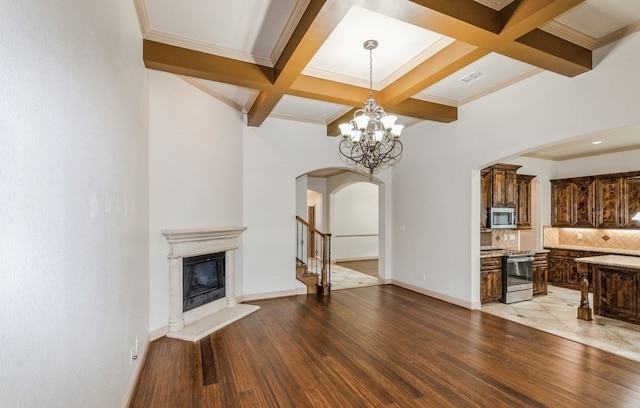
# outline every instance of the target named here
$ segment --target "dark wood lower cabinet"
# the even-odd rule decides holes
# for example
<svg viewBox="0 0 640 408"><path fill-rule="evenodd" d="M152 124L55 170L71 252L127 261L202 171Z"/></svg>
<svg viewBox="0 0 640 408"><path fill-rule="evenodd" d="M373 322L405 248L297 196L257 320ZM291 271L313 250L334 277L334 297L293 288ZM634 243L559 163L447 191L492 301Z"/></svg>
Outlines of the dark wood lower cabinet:
<svg viewBox="0 0 640 408"><path fill-rule="evenodd" d="M589 268L594 276L594 304L595 314L629 322L637 324L640 323L640 270L620 267L610 267L594 265Z"/></svg>
<svg viewBox="0 0 640 408"><path fill-rule="evenodd" d="M485 303L499 301L501 297L502 281L501 261L501 257L490 257L488 258L481 258L481 266L480 297L481 303Z"/></svg>
<svg viewBox="0 0 640 408"><path fill-rule="evenodd" d="M548 278L548 270L549 272L547 255L546 253L534 254L533 267L533 296L542 295L546 295L548 292L547 286Z"/></svg>
<svg viewBox="0 0 640 408"><path fill-rule="evenodd" d="M593 256L592 252L573 250L555 249L551 249L548 258L548 282L554 285L571 289L580 290L580 284L581 276L578 271L575 259L582 257ZM592 285L590 285L590 291L592 291ZM591 276L589 279L592 282Z"/></svg>
<svg viewBox="0 0 640 408"><path fill-rule="evenodd" d="M502 294L502 283L501 256L481 258L481 266L480 297L481 303L500 301ZM548 282L549 270L546 253L539 253L534 255L533 268L533 296L548 294Z"/></svg>

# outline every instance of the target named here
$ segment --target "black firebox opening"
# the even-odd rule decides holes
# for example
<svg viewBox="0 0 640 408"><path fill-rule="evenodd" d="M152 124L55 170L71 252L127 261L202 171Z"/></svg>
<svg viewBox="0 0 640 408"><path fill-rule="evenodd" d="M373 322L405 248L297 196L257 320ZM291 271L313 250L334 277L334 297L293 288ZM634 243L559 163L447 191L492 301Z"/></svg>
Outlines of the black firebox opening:
<svg viewBox="0 0 640 408"><path fill-rule="evenodd" d="M211 302L225 297L225 252L219 253L183 258L183 311L187 311Z"/></svg>

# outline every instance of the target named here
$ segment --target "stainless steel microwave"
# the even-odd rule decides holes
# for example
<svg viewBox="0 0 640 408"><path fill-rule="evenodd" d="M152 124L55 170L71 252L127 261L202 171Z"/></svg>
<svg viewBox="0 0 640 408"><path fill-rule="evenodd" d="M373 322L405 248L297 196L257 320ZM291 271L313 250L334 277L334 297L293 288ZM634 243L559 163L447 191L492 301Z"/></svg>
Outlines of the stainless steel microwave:
<svg viewBox="0 0 640 408"><path fill-rule="evenodd" d="M516 228L516 216L514 208L492 207L487 209L487 228L496 229L503 229Z"/></svg>

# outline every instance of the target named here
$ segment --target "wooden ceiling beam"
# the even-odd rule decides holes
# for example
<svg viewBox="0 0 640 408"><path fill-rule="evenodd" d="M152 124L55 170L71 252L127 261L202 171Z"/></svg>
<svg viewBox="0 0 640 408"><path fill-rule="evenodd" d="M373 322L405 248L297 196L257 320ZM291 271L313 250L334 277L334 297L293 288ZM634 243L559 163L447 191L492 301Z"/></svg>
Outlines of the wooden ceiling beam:
<svg viewBox="0 0 640 408"><path fill-rule="evenodd" d="M520 0L492 16L490 12L481 13L474 19L470 18L460 9L468 6L476 7L473 0L458 0L447 2L435 0L410 0L411 3L423 7L418 7L405 17L404 21L499 54L566 76L571 76L588 71L592 68L590 51L582 48L578 49L569 45L570 43L549 34L546 38L554 37L552 47L533 40L520 40L523 36L527 39L543 23L552 19L585 0ZM494 17L498 22L499 29L497 33L491 28ZM542 36L533 34L537 38Z"/></svg>
<svg viewBox="0 0 640 408"><path fill-rule="evenodd" d="M411 117L419 119L448 123L452 122L458 119L458 111L456 107L415 99L409 98L395 105L384 106L386 113ZM355 108L334 120L327 125L327 136L338 136L340 133L338 126L339 124L348 122L352 120L357 108Z"/></svg>
<svg viewBox="0 0 640 408"><path fill-rule="evenodd" d="M143 60L146 68L234 85L258 90L271 88L271 83L263 70L258 65L201 52L163 43L143 39Z"/></svg>
<svg viewBox="0 0 640 408"><path fill-rule="evenodd" d="M353 106L357 107L362 105L369 95L369 89L344 83L306 75L300 75L291 85L287 94L304 98L320 100L333 103Z"/></svg>
<svg viewBox="0 0 640 408"><path fill-rule="evenodd" d="M288 42L281 56L275 65L274 71L275 75L274 87L267 90L262 90L248 112L248 126L260 126L281 99L285 95L293 82L297 79L313 57L350 8L350 4L339 1L311 0L292 36Z"/></svg>

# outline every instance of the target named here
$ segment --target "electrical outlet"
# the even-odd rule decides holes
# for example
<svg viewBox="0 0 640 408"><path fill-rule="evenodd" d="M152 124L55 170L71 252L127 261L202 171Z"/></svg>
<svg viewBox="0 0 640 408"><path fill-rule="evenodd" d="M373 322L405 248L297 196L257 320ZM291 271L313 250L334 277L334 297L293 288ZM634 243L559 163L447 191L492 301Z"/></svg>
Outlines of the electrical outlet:
<svg viewBox="0 0 640 408"><path fill-rule="evenodd" d="M425 281L426 281L426 274L423 273L422 276L422 280Z"/></svg>
<svg viewBox="0 0 640 408"><path fill-rule="evenodd" d="M583 234L581 232L577 232L577 238L578 240L582 240L583 238Z"/></svg>
<svg viewBox="0 0 640 408"><path fill-rule="evenodd" d="M135 353L137 356L139 349L139 340L137 336L136 335L135 342Z"/></svg>

